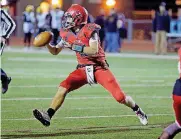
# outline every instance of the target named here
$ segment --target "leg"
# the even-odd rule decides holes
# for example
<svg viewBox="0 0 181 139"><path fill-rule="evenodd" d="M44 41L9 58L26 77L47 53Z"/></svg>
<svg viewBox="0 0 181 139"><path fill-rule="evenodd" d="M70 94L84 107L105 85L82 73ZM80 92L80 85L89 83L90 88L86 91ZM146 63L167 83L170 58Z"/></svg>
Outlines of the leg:
<svg viewBox="0 0 181 139"><path fill-rule="evenodd" d="M111 52L112 51L111 48L111 33L110 32L106 32L106 49L105 47L106 51L107 52Z"/></svg>
<svg viewBox="0 0 181 139"><path fill-rule="evenodd" d="M155 48L155 54L160 54L160 32L158 31L157 30L156 35Z"/></svg>
<svg viewBox="0 0 181 139"><path fill-rule="evenodd" d="M181 96L178 95L181 95L181 81L179 78L178 81L177 79L173 89L173 107L175 112L176 122L170 125L166 128L164 130L162 134L159 138L160 139L167 139L174 138L174 137L177 133L181 131Z"/></svg>
<svg viewBox="0 0 181 139"><path fill-rule="evenodd" d="M47 111L48 112L42 112L36 109L33 112L34 115L36 119L38 119L43 125L48 126L50 125L50 120L55 113L62 105L68 92L70 92L81 87L86 84L87 84L86 74L84 69L82 68L83 69L78 69L71 73L66 80L65 80L61 83L59 88L54 98L53 99L49 108Z"/></svg>
<svg viewBox="0 0 181 139"><path fill-rule="evenodd" d="M104 35L104 30L102 28L99 32L100 38L101 47L103 48L103 44L105 33Z"/></svg>
<svg viewBox="0 0 181 139"><path fill-rule="evenodd" d="M119 52L119 34L116 32L112 33L112 34L111 38L112 36L111 40L113 40L111 42L112 52L116 53Z"/></svg>
<svg viewBox="0 0 181 139"><path fill-rule="evenodd" d="M59 33L57 33L57 29L52 29L52 33L54 34L53 40L53 44L56 45L57 43L57 39L59 35Z"/></svg>
<svg viewBox="0 0 181 139"><path fill-rule="evenodd" d="M95 72L95 76L98 83L102 85L105 89L109 91L116 100L116 101L125 105L128 107L129 107L135 111L139 118L142 124L146 125L147 123L147 117L144 113L134 101L130 96L125 95L125 94L120 87L118 82L116 80L114 76L111 72L112 71L108 70L100 69Z"/></svg>
<svg viewBox="0 0 181 139"><path fill-rule="evenodd" d="M181 130L181 96L179 96L173 95L173 101L174 99L173 106L175 112L176 122L177 124L180 128Z"/></svg>
<svg viewBox="0 0 181 139"><path fill-rule="evenodd" d="M121 89L112 73L110 72L112 71L108 70L100 69L101 70L97 70L95 73L95 77L98 83L102 85L107 91L109 91L116 100L116 101L120 103L124 103L125 101L125 97L126 97L124 93Z"/></svg>
<svg viewBox="0 0 181 139"><path fill-rule="evenodd" d="M162 31L160 35L160 40L161 38L160 42L161 52L161 54L165 55L167 52L167 41L166 32L164 31Z"/></svg>
<svg viewBox="0 0 181 139"><path fill-rule="evenodd" d="M173 89L173 107L175 112L176 120L177 124L181 127L181 79L177 79Z"/></svg>
<svg viewBox="0 0 181 139"><path fill-rule="evenodd" d="M181 96L179 96L173 95L173 99L174 103L173 101L173 106L175 113L176 118L176 122L170 125L166 128L164 130L162 134L159 139L170 139L174 138L174 136L180 132L181 132Z"/></svg>
<svg viewBox="0 0 181 139"><path fill-rule="evenodd" d="M24 36L24 45L26 48L27 40L27 33L25 33Z"/></svg>
<svg viewBox="0 0 181 139"><path fill-rule="evenodd" d="M51 103L50 108L54 109L56 112L61 106L62 105L67 93L68 93L81 87L87 83L87 80L85 72L83 68L81 69L76 70L69 75L67 79L62 82L61 83L56 95L55 96Z"/></svg>
<svg viewBox="0 0 181 139"><path fill-rule="evenodd" d="M30 31L28 34L28 39L27 37L28 41L28 47L32 46L31 45L31 41L32 33Z"/></svg>

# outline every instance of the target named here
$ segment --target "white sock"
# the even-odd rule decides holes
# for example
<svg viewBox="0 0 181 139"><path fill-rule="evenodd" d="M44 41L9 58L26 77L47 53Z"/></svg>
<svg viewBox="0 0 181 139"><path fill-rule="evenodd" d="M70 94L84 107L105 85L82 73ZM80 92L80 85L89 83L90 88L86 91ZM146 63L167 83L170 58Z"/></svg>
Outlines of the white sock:
<svg viewBox="0 0 181 139"><path fill-rule="evenodd" d="M126 95L125 101L125 105L131 108L134 108L136 105L135 101L131 98L133 97L127 96Z"/></svg>

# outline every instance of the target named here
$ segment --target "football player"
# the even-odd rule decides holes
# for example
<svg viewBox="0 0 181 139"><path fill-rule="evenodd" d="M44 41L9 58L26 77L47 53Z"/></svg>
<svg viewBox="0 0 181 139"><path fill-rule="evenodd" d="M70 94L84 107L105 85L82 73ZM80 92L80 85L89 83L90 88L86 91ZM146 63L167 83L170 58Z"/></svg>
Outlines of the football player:
<svg viewBox="0 0 181 139"><path fill-rule="evenodd" d="M10 36L11 34L14 30L16 26L15 22L13 20L6 11L5 11L1 9L0 10L0 19L1 17L0 22L1 20L0 28L1 32L0 30L0 43L1 47L0 51L1 55L2 55L6 42L6 41ZM2 92L3 94L7 92L8 88L8 85L11 81L11 77L8 77L6 73L1 69L1 76L2 88Z"/></svg>
<svg viewBox="0 0 181 139"><path fill-rule="evenodd" d="M178 68L180 76L180 78L176 80L176 82L173 89L173 97L172 95L173 101L173 107L175 112L175 116L176 118L175 123L174 123L170 125L166 128L164 130L160 138L158 139L170 139L174 138L174 137L177 133L181 132L181 49L180 47L178 51L179 59Z"/></svg>
<svg viewBox="0 0 181 139"><path fill-rule="evenodd" d="M57 93L53 99L51 104L47 111L45 112L36 109L32 111L35 117L35 118L39 120L44 126L50 126L50 121L52 117L55 113L62 105L65 99L66 95L72 91L77 89L87 84L91 84L98 83L101 85L112 94L116 101L132 109L136 114L142 124L145 125L149 122L146 115L130 96L126 95L122 90L118 82L110 70L107 62L105 56L104 52L100 45L99 34L100 26L96 24L92 23L87 23L88 14L86 9L80 5L74 4L66 11L64 15L62 20L62 24L63 30L60 31L60 35L62 39L55 47L50 44L46 45L52 55L57 55L62 49L67 47L76 52L77 60L78 62L77 69L71 73L69 75L65 80L60 83Z"/></svg>
<svg viewBox="0 0 181 139"><path fill-rule="evenodd" d="M25 50L28 50L30 48L32 35L34 32L34 25L35 21L34 10L34 6L32 5L27 5L24 12L23 13L23 26L24 38L24 42Z"/></svg>

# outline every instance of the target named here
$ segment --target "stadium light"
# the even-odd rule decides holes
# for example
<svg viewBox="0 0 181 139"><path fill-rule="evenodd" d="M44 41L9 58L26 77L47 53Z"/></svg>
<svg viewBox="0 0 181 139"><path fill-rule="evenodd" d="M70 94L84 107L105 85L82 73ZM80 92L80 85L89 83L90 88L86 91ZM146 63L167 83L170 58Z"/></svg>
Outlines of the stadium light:
<svg viewBox="0 0 181 139"><path fill-rule="evenodd" d="M59 0L52 0L52 5L58 5L59 4Z"/></svg>
<svg viewBox="0 0 181 139"><path fill-rule="evenodd" d="M7 0L1 0L1 5L3 6L8 4Z"/></svg>
<svg viewBox="0 0 181 139"><path fill-rule="evenodd" d="M48 3L46 2L42 2L40 5L40 7L43 13L45 13L49 11L49 7L50 7Z"/></svg>
<svg viewBox="0 0 181 139"><path fill-rule="evenodd" d="M181 5L181 0L176 0L176 5Z"/></svg>
<svg viewBox="0 0 181 139"><path fill-rule="evenodd" d="M116 2L115 0L107 0L106 3L106 5L111 7L115 6Z"/></svg>
<svg viewBox="0 0 181 139"><path fill-rule="evenodd" d="M63 4L62 0L52 0L51 3L53 6L61 8L62 6L62 2Z"/></svg>

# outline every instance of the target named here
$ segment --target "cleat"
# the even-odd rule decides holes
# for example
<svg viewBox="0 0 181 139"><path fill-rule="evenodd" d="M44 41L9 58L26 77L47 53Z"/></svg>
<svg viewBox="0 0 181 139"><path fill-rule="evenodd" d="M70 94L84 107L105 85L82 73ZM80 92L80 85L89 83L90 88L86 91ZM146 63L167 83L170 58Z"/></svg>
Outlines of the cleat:
<svg viewBox="0 0 181 139"><path fill-rule="evenodd" d="M2 84L2 94L5 94L8 90L8 85L9 85L11 81L11 77L7 77L7 80L3 83Z"/></svg>
<svg viewBox="0 0 181 139"><path fill-rule="evenodd" d="M44 126L50 126L50 118L47 112L43 112L36 109L34 111L33 109L33 114L35 118L41 122Z"/></svg>
<svg viewBox="0 0 181 139"><path fill-rule="evenodd" d="M148 123L148 119L147 115L143 112L141 108L140 108L136 111L135 112L138 118L143 125L147 125Z"/></svg>

